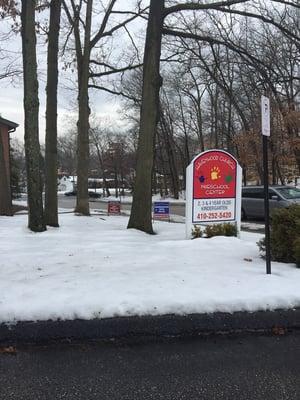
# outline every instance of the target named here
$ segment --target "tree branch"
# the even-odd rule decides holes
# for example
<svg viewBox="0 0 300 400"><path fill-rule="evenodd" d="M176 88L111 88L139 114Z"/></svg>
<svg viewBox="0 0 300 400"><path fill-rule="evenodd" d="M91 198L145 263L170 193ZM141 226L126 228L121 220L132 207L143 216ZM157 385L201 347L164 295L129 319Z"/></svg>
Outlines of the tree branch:
<svg viewBox="0 0 300 400"><path fill-rule="evenodd" d="M107 64L105 66L111 69L109 70L111 71L105 71L97 73L90 73L90 77L94 78L97 77L119 73L124 72L130 70L132 70L143 67L143 63L142 63L134 65L121 68L116 68Z"/></svg>
<svg viewBox="0 0 300 400"><path fill-rule="evenodd" d="M273 18L268 18L262 15L257 14L244 11L230 9L230 10L220 7L216 10L219 11L224 12L228 12L232 14L235 14L247 17L258 19L266 23L270 24L274 26L280 30L287 36L294 39L298 42L300 41L300 37L296 35L291 31L287 29L277 22L272 19Z"/></svg>
<svg viewBox="0 0 300 400"><path fill-rule="evenodd" d="M92 88L102 90L108 92L108 93L116 95L121 96L137 103L139 102L139 99L136 98L132 96L127 95L121 91L117 91L112 89L107 89L109 88L101 86L94 84L89 84L89 88Z"/></svg>
<svg viewBox="0 0 300 400"><path fill-rule="evenodd" d="M248 2L250 0L224 0L226 1L221 1L213 3L200 3L202 4L196 3L190 3L180 4L166 8L165 7L164 13L164 17L172 13L183 11L196 10L201 10L216 9L220 7L224 7Z"/></svg>
<svg viewBox="0 0 300 400"><path fill-rule="evenodd" d="M111 0L106 11L101 25L97 33L94 37L90 42L90 48L93 48L97 43L103 35L104 32L107 25L108 20L116 1L117 0Z"/></svg>
<svg viewBox="0 0 300 400"><path fill-rule="evenodd" d="M273 72L275 72L270 67L265 65L261 60L247 52L245 49L239 46L207 36L203 36L190 33L163 28L163 33L168 35L175 36L182 38L186 38L206 42L212 44L216 44L225 46L236 53L240 54L240 56L247 60L250 60L255 65L257 70L262 74L267 81L271 90L274 93L275 97L277 92L272 81L268 77L266 72L267 71L263 70L267 68ZM259 67L262 66L263 68Z"/></svg>

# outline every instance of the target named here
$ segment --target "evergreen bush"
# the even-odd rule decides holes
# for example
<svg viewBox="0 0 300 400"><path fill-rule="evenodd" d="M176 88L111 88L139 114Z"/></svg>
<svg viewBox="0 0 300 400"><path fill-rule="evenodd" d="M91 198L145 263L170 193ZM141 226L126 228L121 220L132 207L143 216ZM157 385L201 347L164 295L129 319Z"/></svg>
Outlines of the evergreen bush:
<svg viewBox="0 0 300 400"><path fill-rule="evenodd" d="M281 208L273 210L272 214L271 223L270 239L271 255L272 260L287 263L296 263L300 268L300 205L296 204L290 206L287 208ZM265 252L265 240L264 238L258 242L259 248L263 255Z"/></svg>
<svg viewBox="0 0 300 400"><path fill-rule="evenodd" d="M292 205L287 208L279 208L274 210L272 214L271 225L271 232L270 236L271 246L271 251L272 259L276 261L285 262L295 262L295 252L294 245L295 241L300 235L300 205Z"/></svg>
<svg viewBox="0 0 300 400"><path fill-rule="evenodd" d="M192 239L201 238L203 235L203 233L200 226L196 225L194 225L192 231Z"/></svg>
<svg viewBox="0 0 300 400"><path fill-rule="evenodd" d="M297 267L300 268L300 237L298 237L294 242L294 256Z"/></svg>
<svg viewBox="0 0 300 400"><path fill-rule="evenodd" d="M205 228L204 232L207 238L210 238L216 236L237 236L237 228L235 224L227 223L220 223L222 224L207 225Z"/></svg>

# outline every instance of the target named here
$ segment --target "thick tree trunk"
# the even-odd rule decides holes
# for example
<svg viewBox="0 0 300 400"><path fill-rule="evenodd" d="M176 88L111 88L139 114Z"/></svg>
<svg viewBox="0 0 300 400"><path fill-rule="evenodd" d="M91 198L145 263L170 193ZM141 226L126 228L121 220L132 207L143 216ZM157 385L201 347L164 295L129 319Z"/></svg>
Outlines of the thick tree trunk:
<svg viewBox="0 0 300 400"><path fill-rule="evenodd" d="M31 230L38 232L46 230L44 217L41 185L40 162L40 152L39 135L38 116L39 110L38 87L37 72L36 49L35 18L35 10L36 2L33 0L22 0L22 11L21 15L22 25L22 40L23 62L24 98L24 107L25 121L24 125L25 135L25 154L26 160L27 182L29 216L28 225Z"/></svg>
<svg viewBox="0 0 300 400"><path fill-rule="evenodd" d="M154 154L154 146L157 126L159 113L159 91L162 83L159 71L161 47L162 30L163 20L164 0L151 0L150 3L149 17L147 29L144 57L143 82L142 102L140 124L140 130L137 154L136 178L135 182L132 207L128 228L135 228L148 233L153 233L152 220L152 173Z"/></svg>
<svg viewBox="0 0 300 400"><path fill-rule="evenodd" d="M83 54L79 63L81 64L79 69L79 94L78 99L79 115L77 125L78 130L77 149L77 199L75 212L84 215L90 215L89 209L88 186L89 162L89 117L90 113L88 92L89 72L90 50L91 23L92 13L92 0L88 0L86 8L85 35Z"/></svg>
<svg viewBox="0 0 300 400"><path fill-rule="evenodd" d="M77 124L78 131L77 150L77 199L75 212L84 215L89 215L88 181L89 169L89 117L90 113L89 104L87 83L83 83L82 87L79 94L79 118ZM87 78L83 76L81 81L88 82L88 65L87 70L81 75L87 75Z"/></svg>
<svg viewBox="0 0 300 400"><path fill-rule="evenodd" d="M57 183L57 96L58 74L58 49L60 22L61 6L61 0L52 0L50 4L50 18L48 42L47 84L46 91L47 95L46 116L46 136L45 159L45 214L46 224L51 226L58 227L58 216Z"/></svg>
<svg viewBox="0 0 300 400"><path fill-rule="evenodd" d="M4 153L4 146L2 140L2 136L1 127L0 130L0 215L11 216L12 214L12 205L11 194L10 183L8 178L7 167L5 160Z"/></svg>

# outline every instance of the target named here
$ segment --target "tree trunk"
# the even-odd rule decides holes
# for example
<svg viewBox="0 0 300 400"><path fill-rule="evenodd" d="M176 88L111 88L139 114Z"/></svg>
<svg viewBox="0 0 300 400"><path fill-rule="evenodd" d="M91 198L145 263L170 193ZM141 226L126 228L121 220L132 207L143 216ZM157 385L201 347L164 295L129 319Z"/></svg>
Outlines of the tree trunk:
<svg viewBox="0 0 300 400"><path fill-rule="evenodd" d="M45 159L45 214L46 224L51 226L58 227L58 216L57 183L57 96L58 74L58 53L61 5L61 0L51 0L50 7L50 18L48 42L47 84L46 91L47 95L46 114L46 136Z"/></svg>
<svg viewBox="0 0 300 400"><path fill-rule="evenodd" d="M148 233L153 233L152 220L152 173L154 154L154 146L159 113L159 92L162 82L159 71L161 47L162 30L163 20L164 0L151 0L150 3L149 17L147 29L144 57L143 82L142 102L141 109L140 130L137 154L137 158L136 177L134 190L132 208L128 228L135 228Z"/></svg>
<svg viewBox="0 0 300 400"><path fill-rule="evenodd" d="M40 158L39 129L38 122L39 106L37 72L36 49L35 18L35 8L36 2L33 0L22 0L22 10L21 14L22 28L23 73L24 87L24 107L25 121L24 125L25 137L25 152L26 160L27 182L28 204L29 212L28 225L31 230L38 232L45 231L46 228L43 211L43 204L41 187Z"/></svg>
<svg viewBox="0 0 300 400"><path fill-rule="evenodd" d="M280 180L281 185L284 185L284 178L281 172L280 166L278 162L278 160L276 160L276 168L278 176Z"/></svg>
<svg viewBox="0 0 300 400"><path fill-rule="evenodd" d="M116 160L114 160L114 175L115 191L115 197L118 198L119 196L119 189L118 176L118 172L116 164Z"/></svg>
<svg viewBox="0 0 300 400"><path fill-rule="evenodd" d="M172 142L172 138L170 130L163 112L161 112L161 119L160 123L162 135L166 152L168 159L168 163L170 174L172 188L172 192L175 199L179 199L179 180L177 168L175 159L175 155L174 146ZM188 157L188 154L185 146L185 157ZM189 162L187 158L187 166ZM185 136L185 142L187 137Z"/></svg>
<svg viewBox="0 0 300 400"><path fill-rule="evenodd" d="M294 154L296 161L297 166L298 168L298 172L300 175L300 148L295 146L294 147Z"/></svg>
<svg viewBox="0 0 300 400"><path fill-rule="evenodd" d="M89 163L89 118L90 112L88 90L89 74L90 48L91 25L92 13L92 0L87 1L85 28L85 36L83 52L80 62L81 64L79 69L79 92L78 101L79 113L77 125L78 130L77 151L77 199L75 212L84 215L90 215L89 208L88 185Z"/></svg>
<svg viewBox="0 0 300 400"><path fill-rule="evenodd" d="M106 178L106 176L103 159L100 150L99 143L98 143L96 138L94 138L94 142L96 149L99 163L101 171L102 171L103 183L103 193L104 197L106 194L109 198L110 194L110 193L108 185Z"/></svg>
<svg viewBox="0 0 300 400"><path fill-rule="evenodd" d="M204 152L205 148L204 143L203 133L202 120L201 101L200 98L197 102L197 125L198 129L197 133L199 140L200 148L201 152Z"/></svg>

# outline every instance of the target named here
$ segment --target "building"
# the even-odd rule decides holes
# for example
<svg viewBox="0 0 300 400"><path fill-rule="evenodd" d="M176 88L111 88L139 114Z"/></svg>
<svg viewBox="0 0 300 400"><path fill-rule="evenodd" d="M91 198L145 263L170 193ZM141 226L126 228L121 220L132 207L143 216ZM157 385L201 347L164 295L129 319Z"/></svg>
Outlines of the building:
<svg viewBox="0 0 300 400"><path fill-rule="evenodd" d="M5 119L0 116L0 215L12 215L12 201L11 197L10 174L10 155L9 134L15 131L18 126L19 125L11 121Z"/></svg>

